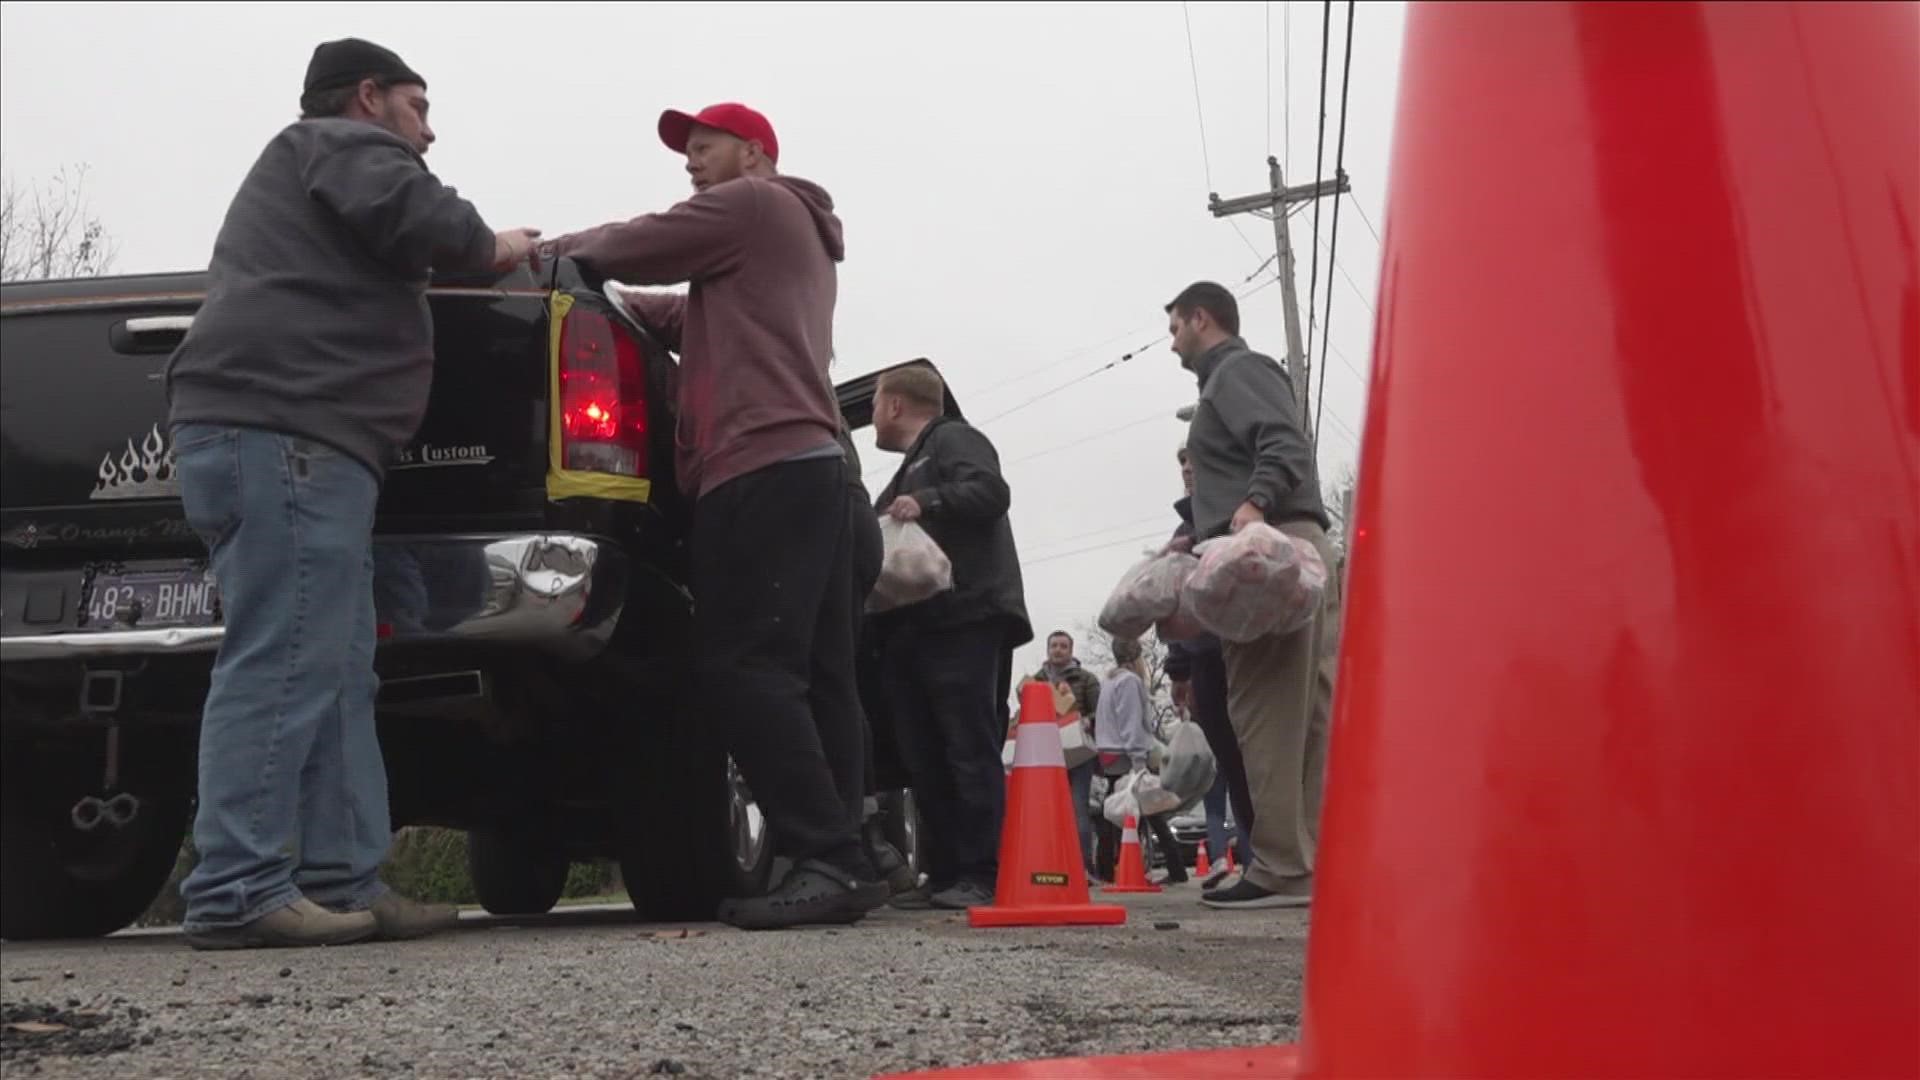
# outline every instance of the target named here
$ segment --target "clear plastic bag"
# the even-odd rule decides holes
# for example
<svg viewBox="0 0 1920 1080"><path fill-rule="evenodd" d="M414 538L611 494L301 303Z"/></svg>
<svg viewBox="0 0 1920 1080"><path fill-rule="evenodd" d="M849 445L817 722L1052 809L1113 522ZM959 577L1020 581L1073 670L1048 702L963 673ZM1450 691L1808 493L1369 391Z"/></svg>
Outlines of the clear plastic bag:
<svg viewBox="0 0 1920 1080"><path fill-rule="evenodd" d="M1327 582L1328 569L1314 546L1263 523L1255 523L1232 535L1208 541L1198 547L1199 565L1186 580L1184 592L1189 607L1202 625L1226 641L1244 643L1276 634L1292 633L1308 625L1318 610Z"/></svg>
<svg viewBox="0 0 1920 1080"><path fill-rule="evenodd" d="M1203 731L1197 723L1189 721L1177 725L1169 738L1166 759L1159 777L1160 786L1179 799L1179 810L1185 810L1201 800L1214 784L1217 773L1217 763Z"/></svg>
<svg viewBox="0 0 1920 1080"><path fill-rule="evenodd" d="M1150 775L1143 772L1134 772L1111 782L1110 791L1103 802L1103 813L1106 819L1116 827L1124 827L1127 816L1141 817L1139 807L1134 795L1134 788L1141 778Z"/></svg>
<svg viewBox="0 0 1920 1080"><path fill-rule="evenodd" d="M884 553L881 572L867 603L867 611L877 613L922 602L953 588L952 566L948 557L920 524L883 517L880 522Z"/></svg>
<svg viewBox="0 0 1920 1080"><path fill-rule="evenodd" d="M1193 555L1181 551L1153 555L1132 567L1122 578L1103 608L1098 621L1102 630L1119 637L1140 638L1160 620L1174 615L1178 609L1182 587L1200 563Z"/></svg>
<svg viewBox="0 0 1920 1080"><path fill-rule="evenodd" d="M1156 636L1162 643L1189 642L1194 641L1206 635L1206 628L1193 613L1186 589L1182 588L1178 605L1174 613L1158 621L1155 625Z"/></svg>

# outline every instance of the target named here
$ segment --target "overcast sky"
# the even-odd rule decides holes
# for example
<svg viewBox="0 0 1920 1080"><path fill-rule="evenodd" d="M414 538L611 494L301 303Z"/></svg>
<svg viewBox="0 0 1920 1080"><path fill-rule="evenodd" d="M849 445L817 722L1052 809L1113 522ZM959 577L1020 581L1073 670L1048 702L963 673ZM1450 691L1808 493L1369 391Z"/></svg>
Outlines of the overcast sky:
<svg viewBox="0 0 1920 1080"><path fill-rule="evenodd" d="M1245 292L1273 275L1241 285L1274 250L1271 225L1248 215L1223 223L1206 212L1209 189L1231 198L1266 188L1269 150L1286 162L1289 184L1313 178L1323 7L1313 3L1192 3L1189 9L1208 153L1204 154L1180 3L1088 4L373 4L0 4L0 167L21 184L85 163L92 205L119 243L118 273L203 268L232 192L267 139L295 116L303 71L318 41L359 35L393 48L429 80L437 142L428 163L498 226L532 225L556 234L667 207L689 193L680 162L653 135L658 111L739 99L765 111L782 139L782 171L816 180L834 194L848 237L836 324L840 378L926 355L945 372L962 407L997 443L1014 495L1013 517L1036 634L1091 621L1120 573L1172 525L1182 425L1173 414L1196 390L1162 340L1162 305L1191 280L1213 279ZM1354 462L1364 404L1379 246L1349 201L1342 209L1337 270L1321 251L1320 298L1333 297L1321 465L1327 487ZM1403 5L1367 3L1357 9L1345 160L1358 207L1380 227L1404 16ZM1280 289L1268 286L1243 302L1244 333L1257 350L1285 354ZM1345 8L1335 5L1325 175L1332 176ZM1301 304L1308 302L1312 210L1294 217ZM998 415L1149 343L1142 356L1002 418ZM862 444L875 493L896 459L872 450ZM1039 643L1020 651L1022 669L1038 666ZM1324 243L1334 205L1321 204Z"/></svg>

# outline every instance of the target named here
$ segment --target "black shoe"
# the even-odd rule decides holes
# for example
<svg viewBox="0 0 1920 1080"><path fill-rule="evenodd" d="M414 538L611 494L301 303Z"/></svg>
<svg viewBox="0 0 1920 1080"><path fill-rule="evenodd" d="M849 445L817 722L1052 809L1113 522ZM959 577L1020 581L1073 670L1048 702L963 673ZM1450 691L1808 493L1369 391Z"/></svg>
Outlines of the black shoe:
<svg viewBox="0 0 1920 1080"><path fill-rule="evenodd" d="M902 854L884 835L877 825L870 823L866 829L864 837L867 853L879 877L887 883L892 894L897 896L913 890L918 883L917 876Z"/></svg>
<svg viewBox="0 0 1920 1080"><path fill-rule="evenodd" d="M886 886L867 881L818 860L808 860L797 864L777 888L764 896L724 901L717 912L720 920L737 928L751 930L778 929L810 925L851 925L886 900Z"/></svg>
<svg viewBox="0 0 1920 1080"><path fill-rule="evenodd" d="M1268 890L1244 878L1229 888L1204 894L1200 903L1211 908L1222 910L1258 910L1310 906L1313 876L1291 879L1278 891Z"/></svg>

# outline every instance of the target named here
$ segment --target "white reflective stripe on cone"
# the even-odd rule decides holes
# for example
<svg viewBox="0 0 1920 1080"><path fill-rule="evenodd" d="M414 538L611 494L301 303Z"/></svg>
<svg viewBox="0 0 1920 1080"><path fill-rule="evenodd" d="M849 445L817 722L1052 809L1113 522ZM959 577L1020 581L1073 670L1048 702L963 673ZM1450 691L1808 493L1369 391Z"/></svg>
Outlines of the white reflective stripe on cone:
<svg viewBox="0 0 1920 1080"><path fill-rule="evenodd" d="M1134 826L1129 826L1123 830L1123 843L1138 843L1139 841L1137 830Z"/></svg>
<svg viewBox="0 0 1920 1080"><path fill-rule="evenodd" d="M1018 724L1014 761L1014 768L1031 767L1050 767L1064 769L1064 754L1058 727L1051 723L1024 723Z"/></svg>

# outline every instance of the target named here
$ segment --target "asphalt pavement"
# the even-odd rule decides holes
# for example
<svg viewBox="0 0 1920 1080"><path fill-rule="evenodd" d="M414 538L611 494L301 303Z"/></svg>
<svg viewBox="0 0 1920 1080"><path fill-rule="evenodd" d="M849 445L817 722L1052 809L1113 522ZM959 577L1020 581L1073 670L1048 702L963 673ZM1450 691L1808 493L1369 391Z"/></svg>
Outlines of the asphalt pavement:
<svg viewBox="0 0 1920 1080"><path fill-rule="evenodd" d="M716 925L668 926L639 923L625 907L564 910L538 919L466 918L458 929L424 941L315 950L195 953L173 932L132 932L89 942L0 944L0 1071L7 1077L436 1078L449 1077L865 1077L880 1073L1021 1059L1259 1045L1296 1039L1307 912L1213 912L1198 905L1196 884L1123 899L1130 921L1115 928L972 930L958 914L881 911L856 927L751 934Z"/></svg>

